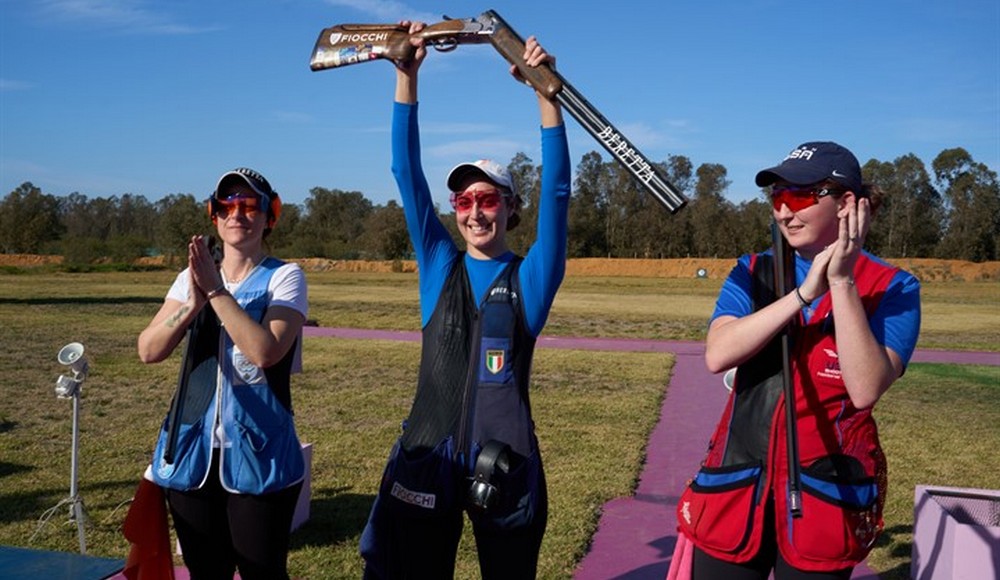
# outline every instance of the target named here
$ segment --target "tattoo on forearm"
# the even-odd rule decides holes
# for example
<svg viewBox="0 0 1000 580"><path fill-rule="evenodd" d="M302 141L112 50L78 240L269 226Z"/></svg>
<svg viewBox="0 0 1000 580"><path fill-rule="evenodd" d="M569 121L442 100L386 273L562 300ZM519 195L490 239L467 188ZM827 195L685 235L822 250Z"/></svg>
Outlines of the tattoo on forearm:
<svg viewBox="0 0 1000 580"><path fill-rule="evenodd" d="M190 311L190 306L184 305L175 313L168 318L165 322L166 326L172 328L176 326L181 318L183 318L186 313Z"/></svg>

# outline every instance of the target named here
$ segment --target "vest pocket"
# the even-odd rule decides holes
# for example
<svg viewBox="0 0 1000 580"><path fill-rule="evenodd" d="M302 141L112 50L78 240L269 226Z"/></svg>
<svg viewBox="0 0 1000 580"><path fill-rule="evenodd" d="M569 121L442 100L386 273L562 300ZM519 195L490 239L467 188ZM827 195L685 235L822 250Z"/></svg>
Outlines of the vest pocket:
<svg viewBox="0 0 1000 580"><path fill-rule="evenodd" d="M759 462L721 467L702 467L693 481L683 492L677 507L678 519L681 527L687 535L707 547L721 551L736 551L747 541L752 525L754 509L756 505L762 469Z"/></svg>
<svg viewBox="0 0 1000 580"><path fill-rule="evenodd" d="M385 508L402 516L421 518L439 517L453 511L458 504L458 482L460 475L453 460L454 452L454 439L450 436L432 449L405 450L398 440L394 446L384 471L379 494L384 501Z"/></svg>
<svg viewBox="0 0 1000 580"><path fill-rule="evenodd" d="M232 479L224 483L243 493L260 494L281 490L303 478L305 466L300 443L294 429L289 425L278 427L254 427L237 422L236 427L240 442L234 444L228 454L229 464L225 466L226 472L232 474Z"/></svg>
<svg viewBox="0 0 1000 580"><path fill-rule="evenodd" d="M858 476L861 464L848 456L831 456L820 460L802 471L802 518L792 518L792 542L796 550L805 558L822 561L859 561L864 558L877 537L881 527L878 514L878 488L874 477ZM833 464L839 464L839 468L830 469Z"/></svg>
<svg viewBox="0 0 1000 580"><path fill-rule="evenodd" d="M200 419L191 425L181 423L179 426L174 455L174 462L168 465L164 460L168 435L165 422L160 432L154 454L155 461L154 470L154 480L159 485L183 491L194 487L200 483L208 468L209 460L209 455L204 448L199 448L204 428L204 421Z"/></svg>

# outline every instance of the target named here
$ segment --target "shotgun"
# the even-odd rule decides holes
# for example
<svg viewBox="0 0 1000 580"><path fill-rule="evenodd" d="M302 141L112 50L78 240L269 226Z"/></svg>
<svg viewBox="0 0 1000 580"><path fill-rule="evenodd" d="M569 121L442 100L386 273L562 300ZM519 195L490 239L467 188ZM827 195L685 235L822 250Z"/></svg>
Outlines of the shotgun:
<svg viewBox="0 0 1000 580"><path fill-rule="evenodd" d="M794 386L791 374L791 331L795 324L792 320L780 332L782 364L782 382L785 407L789 482L788 497L790 513L794 519L802 516L801 492L801 475L800 471ZM794 249L786 243L776 220L772 226L774 284L776 299L783 297L795 287L795 262Z"/></svg>
<svg viewBox="0 0 1000 580"><path fill-rule="evenodd" d="M190 379L198 363L196 346L198 342L199 334L205 326L214 316L209 305L205 304L186 330L185 348L180 368L177 386L166 421L167 436L164 453L164 461L168 464L173 464L176 452L177 440L180 428L185 412L185 406L187 402ZM217 264L222 260L221 248L215 244L215 237L207 236L207 244Z"/></svg>
<svg viewBox="0 0 1000 580"><path fill-rule="evenodd" d="M461 44L491 44L507 61L516 66L520 73L534 89L547 98L556 100L666 209L674 214L688 202L685 196L667 180L660 168L655 165L559 74L548 65L529 67L522 58L525 48L524 40L492 9L475 18L449 19L430 25L414 35L424 39L426 44L440 51L449 51ZM311 70L318 71L378 59L407 60L413 58L416 49L410 43L408 29L398 25L360 24L343 24L324 29L316 42L310 63Z"/></svg>

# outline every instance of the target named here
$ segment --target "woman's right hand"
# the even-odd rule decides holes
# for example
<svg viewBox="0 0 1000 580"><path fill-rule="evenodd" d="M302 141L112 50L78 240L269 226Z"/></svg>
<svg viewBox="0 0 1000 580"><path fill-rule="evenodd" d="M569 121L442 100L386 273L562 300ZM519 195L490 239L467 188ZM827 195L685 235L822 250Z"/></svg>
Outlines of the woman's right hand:
<svg viewBox="0 0 1000 580"><path fill-rule="evenodd" d="M798 288L799 293L802 297L810 302L827 292L828 288L827 273L831 258L833 256L834 248L832 244L825 248L814 257L812 264L805 278Z"/></svg>
<svg viewBox="0 0 1000 580"><path fill-rule="evenodd" d="M409 39L410 44L416 48L413 58L406 60L399 60L393 62L400 71L409 76L415 76L427 53L424 39L413 35L426 27L425 22L404 20L399 23L402 27L408 28L408 33L411 35Z"/></svg>
<svg viewBox="0 0 1000 580"><path fill-rule="evenodd" d="M417 100L417 82L418 70L427 54L427 50L423 39L412 35L424 29L425 23L414 21L400 21L400 26L407 28L410 35L409 41L416 49L413 58L404 61L400 60L394 61L396 72L396 84L394 97L396 102L407 104L415 104Z"/></svg>

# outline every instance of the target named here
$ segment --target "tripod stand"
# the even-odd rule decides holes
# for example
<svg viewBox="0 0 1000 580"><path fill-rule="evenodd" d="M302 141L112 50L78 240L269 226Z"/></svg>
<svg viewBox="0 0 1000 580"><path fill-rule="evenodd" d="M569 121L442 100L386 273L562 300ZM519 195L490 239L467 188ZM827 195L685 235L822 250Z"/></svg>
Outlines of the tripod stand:
<svg viewBox="0 0 1000 580"><path fill-rule="evenodd" d="M85 379L88 369L87 361L83 356L84 346L78 342L67 345L59 352L58 359L61 364L70 365L73 372L73 377L60 375L56 382L56 392L59 399L71 398L73 411L72 422L72 442L70 488L69 496L44 512L40 518L38 527L30 539L35 537L42 528L60 508L69 505L69 522L75 522L77 526L80 554L86 554L86 545L84 528L88 520L78 486L79 420L81 385Z"/></svg>

